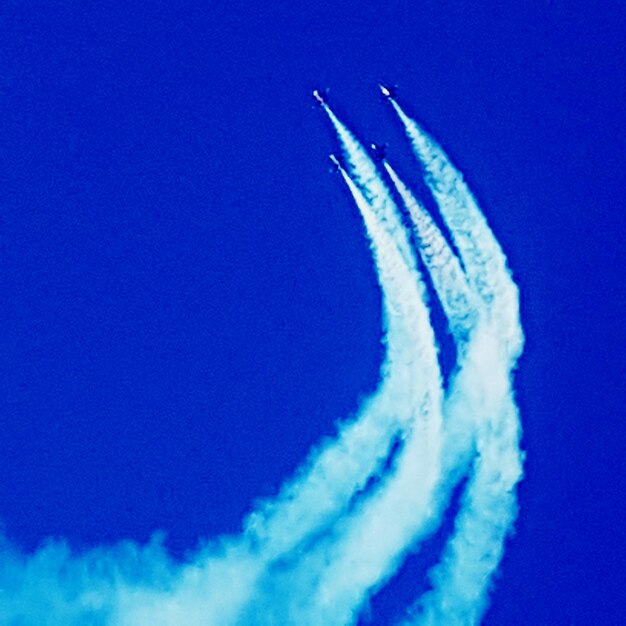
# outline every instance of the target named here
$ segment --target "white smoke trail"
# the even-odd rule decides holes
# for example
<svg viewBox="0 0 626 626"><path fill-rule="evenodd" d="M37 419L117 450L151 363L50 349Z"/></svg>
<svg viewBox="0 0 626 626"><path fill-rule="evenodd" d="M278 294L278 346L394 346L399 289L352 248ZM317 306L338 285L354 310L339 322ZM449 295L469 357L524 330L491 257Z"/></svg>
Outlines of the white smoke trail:
<svg viewBox="0 0 626 626"><path fill-rule="evenodd" d="M436 624L461 624L476 623L484 608L484 583L498 564L499 559L488 561L485 557L494 545L477 547L486 537L497 546L503 545L493 525L487 530L473 523L482 519L473 512L476 507L475 491L481 496L489 492L494 476L493 462L482 461L481 457L466 496L458 526L458 536L474 548L474 553L466 555L460 561L470 571L463 571L453 560L458 554L458 541L453 540L444 556L445 565L434 569L431 576L436 582L435 590L420 600L420 606L427 606L419 623ZM482 343L482 338L473 331L482 314L475 294L471 293L464 273L458 260L431 218L389 164L385 163L385 168L408 209L420 241L420 254L427 267L458 346L464 346L472 332L472 350ZM475 442L476 420L482 414L489 414L489 409L476 399L478 381L473 356L463 350L459 355L459 369L450 385L451 402L446 405L446 434L443 478L438 495L438 519L449 500L450 492L464 473L473 445L477 445L478 450L488 449L482 426ZM470 583L477 581L476 586L470 593L469 607L457 600L467 596ZM499 502L500 511L511 512L513 508ZM453 402L461 396L461 413L456 408L460 404ZM487 352L483 347L480 351L484 359ZM491 512L497 508L492 502ZM467 402L474 396L474 403Z"/></svg>
<svg viewBox="0 0 626 626"><path fill-rule="evenodd" d="M427 386L420 405L413 407L412 427L399 454L392 472L377 489L348 516L338 522L332 533L314 553L306 558L305 567L310 567L312 562L326 562L314 592L301 609L296 621L301 624L350 623L358 613L370 590L395 571L406 548L412 544L416 534L430 518L432 496L440 475L440 461L442 389L432 334L427 335L431 349L430 359L423 359L429 370L418 372ZM362 214L368 216L369 202L343 170L342 174ZM376 196L369 182L365 186L374 205ZM421 312L427 321L427 312L424 306ZM414 269L414 281L420 280ZM420 386L416 379L412 384Z"/></svg>
<svg viewBox="0 0 626 626"><path fill-rule="evenodd" d="M402 120L415 152L425 168L427 183L438 203L463 260L468 278L484 302L479 329L472 334L469 362L474 366L466 369L474 387L472 395L465 398L466 408L477 416L477 457L456 523L454 536L449 541L440 564L431 571L434 589L418 601L419 624L476 624L484 612L489 581L500 561L506 536L517 513L515 486L522 476L522 454L519 448L520 427L511 385L511 371L523 347L523 335L519 319L518 291L506 266L506 259L468 187L440 147L391 99L391 103Z"/></svg>

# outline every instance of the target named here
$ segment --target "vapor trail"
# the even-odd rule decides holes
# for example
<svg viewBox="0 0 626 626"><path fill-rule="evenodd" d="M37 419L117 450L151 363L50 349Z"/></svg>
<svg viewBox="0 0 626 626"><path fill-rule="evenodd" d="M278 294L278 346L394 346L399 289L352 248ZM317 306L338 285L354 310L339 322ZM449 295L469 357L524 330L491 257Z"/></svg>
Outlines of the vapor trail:
<svg viewBox="0 0 626 626"><path fill-rule="evenodd" d="M446 406L445 439L442 478L436 498L437 520L448 504L451 491L465 473L472 449L476 449L479 455L457 519L457 532L444 553L443 564L433 569L430 576L435 582L435 590L422 597L418 603L423 616L414 623L435 625L442 624L477 624L484 610L486 583L499 563L504 534L515 516L508 500L514 495L497 493L490 500L486 495L497 481L498 462L507 463L506 459L483 458L481 451L489 449L490 438L480 417L491 411L499 414L499 406L486 407L486 398L479 398L480 381L476 371L475 348L482 341L475 329L484 312L476 293L472 292L459 261L432 219L386 161L384 166L408 209L418 237L420 255L428 270L456 341L459 359L458 369L451 382ZM484 522L482 510L487 507L492 514L496 511L501 515L500 526L494 519ZM472 342L469 355L465 345L468 340ZM499 434L495 446L503 443ZM485 358L487 351L483 348L480 355Z"/></svg>
<svg viewBox="0 0 626 626"><path fill-rule="evenodd" d="M427 388L419 406L414 407L411 427L406 436L393 468L376 489L351 512L338 522L319 547L304 559L304 568L320 569L319 564L325 564L313 593L301 607L296 623L316 625L352 623L368 596L368 592L393 574L401 562L401 557L412 544L418 532L431 521L432 498L440 473L442 387L435 354L432 353L429 372L421 371ZM366 223L373 219L369 202L374 203L376 195L368 184L370 202L342 168L339 169ZM430 346L434 346L434 338L430 337Z"/></svg>
<svg viewBox="0 0 626 626"><path fill-rule="evenodd" d="M391 103L402 121L426 173L426 181L436 199L461 255L469 281L483 301L479 332L473 333L467 370L474 389L464 399L465 408L475 414L477 455L455 527L455 532L446 547L441 563L431 571L434 589L417 602L421 619L415 623L436 624L457 624L476 623L484 612L489 581L500 561L506 536L517 514L515 486L522 476L522 454L519 448L520 427L512 390L511 371L523 346L523 335L519 319L518 291L506 266L506 259L468 187L441 148L391 98Z"/></svg>

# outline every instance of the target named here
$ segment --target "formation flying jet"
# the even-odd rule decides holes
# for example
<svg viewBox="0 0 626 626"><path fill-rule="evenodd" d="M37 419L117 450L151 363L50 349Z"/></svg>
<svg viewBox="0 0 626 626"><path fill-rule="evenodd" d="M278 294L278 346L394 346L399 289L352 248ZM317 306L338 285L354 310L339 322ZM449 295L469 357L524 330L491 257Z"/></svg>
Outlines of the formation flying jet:
<svg viewBox="0 0 626 626"><path fill-rule="evenodd" d="M329 157L334 166L335 166L337 170L341 170L343 168L342 167L339 161L335 155L334 154L330 154Z"/></svg>
<svg viewBox="0 0 626 626"><path fill-rule="evenodd" d="M370 147L373 155L374 160L378 162L385 160L386 156L387 148L387 144L381 144L371 143Z"/></svg>
<svg viewBox="0 0 626 626"><path fill-rule="evenodd" d="M397 90L395 86L388 87L382 84L379 84L380 91L384 98L389 99L394 99L396 96L396 92Z"/></svg>
<svg viewBox="0 0 626 626"><path fill-rule="evenodd" d="M315 89L313 92L313 96L319 105L322 106L326 104L325 102L325 98L327 94L327 90L323 90Z"/></svg>

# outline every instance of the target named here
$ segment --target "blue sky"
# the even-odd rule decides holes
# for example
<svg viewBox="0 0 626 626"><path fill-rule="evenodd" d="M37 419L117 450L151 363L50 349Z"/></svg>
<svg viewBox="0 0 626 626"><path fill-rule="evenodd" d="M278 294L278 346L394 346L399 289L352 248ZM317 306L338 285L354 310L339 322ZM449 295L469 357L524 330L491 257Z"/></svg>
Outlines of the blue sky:
<svg viewBox="0 0 626 626"><path fill-rule="evenodd" d="M623 304L624 12L615 2L482 2L288 3L92 2L5 2L0 10L0 159L1 268L0 435L0 518L9 540L29 551L48 536L63 536L77 549L131 538L144 543L157 528L167 531L167 545L178 556L195 547L199 538L237 531L256 497L272 495L320 437L334 432L334 422L356 410L360 398L375 387L382 355L380 297L360 219L338 177L328 174L327 155L337 143L310 95L312 88L328 86L331 104L363 139L388 142L402 173L418 183L400 127L375 92L377 80L399 84L399 99L440 141L466 175L506 253L520 289L527 344L516 379L527 453L516 538L509 543L486 623L565 624L616 623L623 614L622 513ZM412 583L408 575L374 607L381 624L404 605Z"/></svg>

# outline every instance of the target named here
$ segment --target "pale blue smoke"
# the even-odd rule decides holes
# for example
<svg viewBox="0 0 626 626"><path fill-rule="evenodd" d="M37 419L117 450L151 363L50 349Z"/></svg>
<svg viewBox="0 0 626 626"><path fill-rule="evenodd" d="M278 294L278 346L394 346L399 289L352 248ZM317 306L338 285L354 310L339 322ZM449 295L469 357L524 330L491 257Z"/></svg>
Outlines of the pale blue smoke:
<svg viewBox="0 0 626 626"><path fill-rule="evenodd" d="M455 527L438 564L430 572L432 588L407 611L406 624L478 624L486 608L489 584L502 556L504 542L517 513L515 486L522 474L519 419L513 396L511 373L523 345L517 292L501 250L467 185L442 150L392 99L460 256L460 260L419 201L386 162L382 173L363 147L325 103L323 107L337 133L347 165L339 170L363 219L382 293L386 353L379 389L352 419L339 425L337 437L321 442L274 499L258 503L246 520L241 535L211 541L187 563L173 563L157 536L145 548L129 542L73 556L62 543L52 542L27 557L6 542L0 545L0 625L208 625L214 626L288 624L319 626L354 624L370 598L400 568L406 554L437 528L454 486L467 474L468 482L457 513ZM444 392L435 337L427 304L427 290L418 269L414 248L383 176L387 176L405 204L415 230L418 251L444 312L457 349L457 366ZM390 470L384 470L393 442L401 443Z"/></svg>
<svg viewBox="0 0 626 626"><path fill-rule="evenodd" d="M461 255L469 282L483 302L478 323L470 344L474 389L464 397L467 411L476 415L476 438L477 454L453 535L449 541L441 562L431 572L434 589L417 601L415 623L433 624L459 624L476 623L484 613L491 576L501 560L506 537L517 514L515 486L522 476L523 455L519 448L520 429L518 413L513 396L511 372L523 346L523 335L519 318L519 302L518 291L506 266L506 258L462 177L439 146L392 99L391 103L402 121L426 173L426 181L439 206Z"/></svg>

